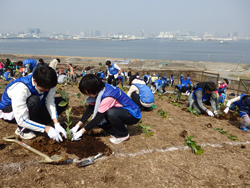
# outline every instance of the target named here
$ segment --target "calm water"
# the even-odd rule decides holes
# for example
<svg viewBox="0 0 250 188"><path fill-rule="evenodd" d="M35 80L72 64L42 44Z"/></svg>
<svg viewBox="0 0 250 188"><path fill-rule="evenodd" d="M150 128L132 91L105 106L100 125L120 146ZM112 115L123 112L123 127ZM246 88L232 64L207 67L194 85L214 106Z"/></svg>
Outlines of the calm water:
<svg viewBox="0 0 250 188"><path fill-rule="evenodd" d="M43 39L0 39L0 53L19 54L49 55L73 56L102 57L107 57L137 59L176 60L201 61L226 62L237 63L241 60L242 55L244 55L242 63L250 63L250 41L240 41L230 42L230 44L219 44L219 41L205 42L170 41L157 39L156 40L150 39L145 40L123 41L47 41Z"/></svg>

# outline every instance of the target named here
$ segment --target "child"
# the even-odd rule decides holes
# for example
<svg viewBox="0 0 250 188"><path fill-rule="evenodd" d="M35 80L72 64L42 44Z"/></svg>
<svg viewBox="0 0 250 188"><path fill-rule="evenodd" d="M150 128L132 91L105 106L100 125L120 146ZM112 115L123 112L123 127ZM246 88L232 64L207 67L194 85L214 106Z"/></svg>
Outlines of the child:
<svg viewBox="0 0 250 188"><path fill-rule="evenodd" d="M129 139L129 134L125 124L131 125L137 123L141 117L141 113L138 106L122 91L118 88L105 83L98 78L92 74L88 74L82 78L79 85L79 90L84 94L88 95L86 102L90 104L87 109L83 115L80 121L71 129L73 136L72 140L80 140L82 135L87 131L91 129L95 126L100 127L111 135L110 142L115 144L119 144L124 141ZM92 120L84 127L82 126L93 113ZM81 129L78 131L79 127Z"/></svg>
<svg viewBox="0 0 250 188"><path fill-rule="evenodd" d="M218 91L220 93L225 93L225 91L227 88L227 86L229 83L228 79L224 78L226 79L224 79L222 84L220 84Z"/></svg>
<svg viewBox="0 0 250 188"><path fill-rule="evenodd" d="M67 85L68 76L65 75L65 73L62 73L58 78L58 84L63 84Z"/></svg>
<svg viewBox="0 0 250 188"><path fill-rule="evenodd" d="M6 82L7 81L11 81L15 79L16 78L11 77L11 73L12 69L9 67L8 66L7 70L3 75L3 76Z"/></svg>
<svg viewBox="0 0 250 188"><path fill-rule="evenodd" d="M57 105L63 100L60 96L55 98L55 87L57 83L57 79L55 71L51 68L46 66L41 66L35 70L34 74L31 74L25 77L21 77L12 82L6 86L5 90L1 98L0 105L0 118L10 123L17 123L18 125L15 134L19 136L24 139L31 139L37 137L33 131L42 132L47 132L48 136L52 139L58 142L63 140L60 135L61 132L66 138L66 132L61 126L57 118L67 107L67 104L64 108ZM54 123L54 128L47 125L53 121Z"/></svg>
<svg viewBox="0 0 250 188"><path fill-rule="evenodd" d="M139 106L141 110L150 111L153 109L149 108L153 105L154 101L153 93L152 92L143 80L137 79L135 75L131 76L131 77L129 85L131 86L128 92L127 93L128 96Z"/></svg>
<svg viewBox="0 0 250 188"><path fill-rule="evenodd" d="M172 73L170 78L171 84L171 88L173 86L174 82L174 77L175 77Z"/></svg>

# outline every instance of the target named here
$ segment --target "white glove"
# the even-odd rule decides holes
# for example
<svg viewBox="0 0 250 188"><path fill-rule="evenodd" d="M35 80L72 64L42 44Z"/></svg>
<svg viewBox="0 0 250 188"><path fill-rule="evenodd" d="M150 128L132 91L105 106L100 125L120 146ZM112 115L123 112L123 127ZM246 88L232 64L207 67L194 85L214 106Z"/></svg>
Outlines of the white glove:
<svg viewBox="0 0 250 188"><path fill-rule="evenodd" d="M73 128L70 129L70 130L72 133L72 135L75 135L77 131L80 127L77 123Z"/></svg>
<svg viewBox="0 0 250 188"><path fill-rule="evenodd" d="M74 134L72 139L70 140L73 141L79 141L81 138L83 134L82 128L81 130L80 130Z"/></svg>
<svg viewBox="0 0 250 188"><path fill-rule="evenodd" d="M218 115L217 111L214 111L214 115Z"/></svg>
<svg viewBox="0 0 250 188"><path fill-rule="evenodd" d="M223 112L226 114L227 114L229 110L229 106L228 108L227 106Z"/></svg>
<svg viewBox="0 0 250 188"><path fill-rule="evenodd" d="M62 137L60 136L59 132L58 132L52 127L50 127L49 131L47 133L50 138L58 142L63 141Z"/></svg>
<svg viewBox="0 0 250 188"><path fill-rule="evenodd" d="M209 116L214 117L214 115L211 111L207 109L206 111Z"/></svg>
<svg viewBox="0 0 250 188"><path fill-rule="evenodd" d="M67 134L65 130L60 124L61 123L56 123L54 126L56 131L63 134L64 138L67 138Z"/></svg>

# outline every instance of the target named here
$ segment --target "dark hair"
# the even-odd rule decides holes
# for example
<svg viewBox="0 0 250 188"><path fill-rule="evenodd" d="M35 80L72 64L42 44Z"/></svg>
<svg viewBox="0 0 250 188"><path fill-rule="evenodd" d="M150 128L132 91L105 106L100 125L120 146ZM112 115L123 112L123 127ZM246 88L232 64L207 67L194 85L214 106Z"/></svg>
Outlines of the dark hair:
<svg viewBox="0 0 250 188"><path fill-rule="evenodd" d="M43 62L43 59L41 58L40 57L39 62Z"/></svg>
<svg viewBox="0 0 250 188"><path fill-rule="evenodd" d="M60 63L60 59L59 58L55 59Z"/></svg>
<svg viewBox="0 0 250 188"><path fill-rule="evenodd" d="M129 81L129 85L131 86L133 80L136 79L136 75L131 75Z"/></svg>
<svg viewBox="0 0 250 188"><path fill-rule="evenodd" d="M57 77L56 73L54 69L48 66L40 66L34 71L33 75L33 79L34 78L38 86L42 87L46 89L49 89L55 87L57 84Z"/></svg>
<svg viewBox="0 0 250 188"><path fill-rule="evenodd" d="M18 61L17 64L18 66L22 66L23 64L23 62L22 61Z"/></svg>
<svg viewBox="0 0 250 188"><path fill-rule="evenodd" d="M216 90L216 86L214 82L208 82L206 83L204 88L209 91L215 91Z"/></svg>
<svg viewBox="0 0 250 188"><path fill-rule="evenodd" d="M226 79L225 77L224 82L225 80L228 86L229 82L227 78Z"/></svg>
<svg viewBox="0 0 250 188"><path fill-rule="evenodd" d="M70 66L73 66L71 65L73 64L69 63Z"/></svg>
<svg viewBox="0 0 250 188"><path fill-rule="evenodd" d="M246 103L245 102L249 97L249 95L244 95L246 96L243 96L241 100L242 100L242 104Z"/></svg>
<svg viewBox="0 0 250 188"><path fill-rule="evenodd" d="M189 77L189 74L187 74L187 77Z"/></svg>
<svg viewBox="0 0 250 188"><path fill-rule="evenodd" d="M184 93L187 91L187 87L185 86L184 85L181 89L181 92Z"/></svg>
<svg viewBox="0 0 250 188"><path fill-rule="evenodd" d="M106 60L106 65L110 65L111 63L112 62L108 60L107 62Z"/></svg>
<svg viewBox="0 0 250 188"><path fill-rule="evenodd" d="M86 94L91 94L95 95L97 94L105 87L105 83L100 79L96 76L92 74L88 74L84 76L81 80L79 86L79 91L80 89L81 93Z"/></svg>

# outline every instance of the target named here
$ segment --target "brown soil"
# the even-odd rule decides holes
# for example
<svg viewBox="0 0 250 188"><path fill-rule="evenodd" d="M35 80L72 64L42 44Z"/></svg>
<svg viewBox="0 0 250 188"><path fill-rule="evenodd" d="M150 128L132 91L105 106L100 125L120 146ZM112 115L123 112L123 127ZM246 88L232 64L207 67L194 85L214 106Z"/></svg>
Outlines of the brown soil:
<svg viewBox="0 0 250 188"><path fill-rule="evenodd" d="M149 130L155 133L149 138L135 125L129 125L128 129L131 139L118 145L115 145L109 142L110 136L99 128L95 128L88 134L84 134L80 142L70 142L56 143L46 140L46 133L42 134L37 134L38 138L34 141L26 140L22 142L33 146L41 144L43 148L52 144L51 154L56 153L67 153L70 158L75 159L85 158L87 156L93 156L99 152L104 152L105 156L95 161L94 164L84 168L77 168L75 163L68 165L62 165L42 164L37 162L41 157L14 143L10 143L0 140L0 187L103 187L212 187L250 187L249 169L250 163L250 134L239 129L242 120L224 120L202 115L196 116L182 110L181 108L169 103L165 95L162 100L158 100L159 96L155 95L155 104L157 109L149 112L143 111L141 120L144 126L152 125ZM69 94L70 101L69 105L73 107L74 113L71 119L73 127L78 122L84 112L84 108L78 109L82 100L77 98L75 93L80 93L76 87L67 86L64 87ZM205 152L200 155L193 154L191 149L184 146L184 138L180 136L180 131L187 130L188 136L194 135L193 139L197 145L201 145ZM17 125L0 120L0 138L14 134ZM161 118L157 111L161 109L168 114L168 118ZM235 142L227 137L230 134L237 136L239 142ZM61 124L67 120L64 113L58 118ZM213 130L217 128L223 129L228 135L223 135L218 131ZM212 129L205 126L208 123L212 124ZM70 148L73 154L70 154L65 145ZM173 90L171 87L166 90ZM0 89L1 94L4 89ZM75 112L79 111L79 115ZM71 148L75 147L75 151Z"/></svg>

